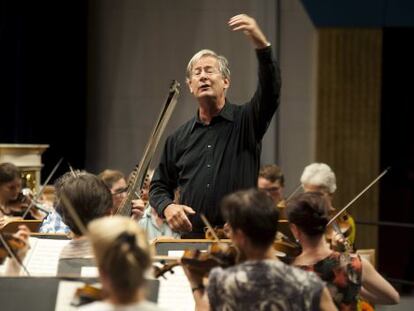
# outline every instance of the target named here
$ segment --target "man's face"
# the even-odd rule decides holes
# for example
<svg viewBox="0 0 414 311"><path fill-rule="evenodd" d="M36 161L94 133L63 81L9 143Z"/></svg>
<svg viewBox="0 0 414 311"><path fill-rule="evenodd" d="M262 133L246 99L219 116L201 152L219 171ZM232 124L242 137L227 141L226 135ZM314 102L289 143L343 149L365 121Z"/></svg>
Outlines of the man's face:
<svg viewBox="0 0 414 311"><path fill-rule="evenodd" d="M126 195L126 189L127 185L126 182L124 178L122 178L116 182L112 185L111 191L112 195L113 207L115 210L119 208L119 207Z"/></svg>
<svg viewBox="0 0 414 311"><path fill-rule="evenodd" d="M192 94L198 99L208 98L217 99L225 96L225 90L229 87L230 83L229 80L223 77L219 69L219 65L217 59L211 56L205 56L200 59L194 63L191 72L191 77L188 81L188 85Z"/></svg>
<svg viewBox="0 0 414 311"><path fill-rule="evenodd" d="M6 203L10 201L16 200L21 190L22 184L22 182L20 178L15 178L14 180L3 184L0 187L0 199Z"/></svg>
<svg viewBox="0 0 414 311"><path fill-rule="evenodd" d="M276 204L280 202L283 198L283 188L280 183L280 180L276 180L275 182L272 182L265 178L259 176L258 181L258 190L264 192L272 198L275 203Z"/></svg>

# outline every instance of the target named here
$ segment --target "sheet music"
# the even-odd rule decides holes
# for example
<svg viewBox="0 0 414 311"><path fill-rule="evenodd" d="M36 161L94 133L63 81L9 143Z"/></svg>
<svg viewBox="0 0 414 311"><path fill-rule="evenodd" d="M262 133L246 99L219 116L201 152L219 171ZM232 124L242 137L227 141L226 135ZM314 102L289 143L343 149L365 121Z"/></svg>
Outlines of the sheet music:
<svg viewBox="0 0 414 311"><path fill-rule="evenodd" d="M165 274L166 279L162 278L163 277L159 278L160 282L160 287L158 299L158 306L165 309L170 310L177 310L184 311L188 310L194 311L195 305L193 296L190 284L181 265L173 268L174 272L173 274L169 273Z"/></svg>
<svg viewBox="0 0 414 311"><path fill-rule="evenodd" d="M95 278L99 277L98 267L88 267L86 266L81 268L81 277L86 277Z"/></svg>
<svg viewBox="0 0 414 311"><path fill-rule="evenodd" d="M73 311L78 309L70 304L73 298L77 288L81 287L85 284L83 282L69 281L60 281L59 284L57 296L56 300L55 311Z"/></svg>
<svg viewBox="0 0 414 311"><path fill-rule="evenodd" d="M23 262L29 272L33 276L56 276L57 272L59 257L60 253L64 246L68 244L71 241L69 240L43 239L30 237L29 242L31 247L28 252ZM22 271L22 275L25 273Z"/></svg>

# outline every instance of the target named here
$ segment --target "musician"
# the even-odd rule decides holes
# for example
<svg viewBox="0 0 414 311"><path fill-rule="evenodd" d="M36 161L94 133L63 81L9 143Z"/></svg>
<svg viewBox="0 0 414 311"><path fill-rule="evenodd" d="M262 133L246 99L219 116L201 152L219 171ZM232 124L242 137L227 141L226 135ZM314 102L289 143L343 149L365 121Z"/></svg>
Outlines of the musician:
<svg viewBox="0 0 414 311"><path fill-rule="evenodd" d="M271 197L276 205L283 200L284 176L281 170L277 165L273 164L269 164L264 166L260 168L257 186L259 190L264 192Z"/></svg>
<svg viewBox="0 0 414 311"><path fill-rule="evenodd" d="M375 269L368 261L356 254L342 253L331 250L324 236L329 218L329 203L325 196L319 192L309 192L300 195L287 202L287 213L292 232L301 245L303 249L302 253L293 261L293 265L298 266L308 271L312 271L319 275L327 284L336 305L341 310L357 310L359 296L374 304L395 304L399 302L399 295L395 290Z"/></svg>
<svg viewBox="0 0 414 311"><path fill-rule="evenodd" d="M22 181L19 170L14 164L6 162L0 164L0 218L3 218L0 221L4 220L4 216L22 216L22 215L30 204L29 197L22 194ZM36 219L42 219L46 215L41 212L34 206L30 211L29 217Z"/></svg>
<svg viewBox="0 0 414 311"><path fill-rule="evenodd" d="M246 15L242 14L233 17L227 22L232 31L242 31L254 45L259 65L257 90L251 100L241 106L232 104L226 97L226 93L230 86L230 72L226 58L210 50L202 50L195 54L188 63L186 76L189 89L198 103L197 114L167 138L163 153L151 184L150 203L169 224L173 230L181 232L193 232L186 237L196 237L203 236L203 224L200 218L200 213L204 213L213 226L224 225L218 206L219 201L227 194L239 189L255 187L257 183L261 149L261 142L279 102L280 88L281 83L279 69L272 55L272 47L254 19ZM180 204L173 203L174 191L178 186L181 190Z"/></svg>
<svg viewBox="0 0 414 311"><path fill-rule="evenodd" d="M103 290L107 294L107 298L103 301L94 302L79 309L83 311L104 310L138 310L155 311L161 309L154 304L145 300L145 275L146 271L151 265L151 257L150 248L145 235L143 231L137 226L136 222L126 217L118 216L100 218L93 221L88 226L90 238L98 267Z"/></svg>
<svg viewBox="0 0 414 311"><path fill-rule="evenodd" d="M180 238L180 234L172 230L164 218L160 217L155 209L148 203L147 203L142 218L138 220L138 225L144 230L147 236L147 239L151 241L159 237ZM145 202L148 202L149 198L149 187L154 171L150 170L147 175L146 181L141 192L141 199ZM178 203L179 193L179 189L177 189L175 193L174 203Z"/></svg>
<svg viewBox="0 0 414 311"><path fill-rule="evenodd" d="M15 251L15 257L16 255L21 262L25 258L26 254L30 247L29 240L30 231L26 225L20 225L17 232L12 237L22 242L22 247L16 250ZM21 271L21 266L15 258L9 257L6 260L5 265L4 276L19 276ZM4 249L4 253L9 255L6 249ZM1 246L1 241L0 244Z"/></svg>
<svg viewBox="0 0 414 311"><path fill-rule="evenodd" d="M58 274L75 274L80 273L81 266L86 265L93 265L92 259L93 257L91 246L89 241L77 222L72 216L69 204L73 207L83 225L87 226L89 222L95 219L106 216L111 214L112 208L112 196L109 190L102 180L95 175L85 172L69 172L60 177L56 184L56 196L59 201L57 208L62 217L63 222L69 227L73 234L73 238L63 249L59 257ZM63 201L63 196L67 199Z"/></svg>
<svg viewBox="0 0 414 311"><path fill-rule="evenodd" d="M229 225L230 236L233 243L240 251L245 260L235 266L224 269L219 267L212 270L209 275L208 286L204 288L202 277L188 266L183 266L192 287L196 304L196 310L320 310L336 310L329 293L323 283L315 274L305 272L285 264L276 259L273 248L273 244L277 229L278 210L274 208L274 204L270 197L254 188L246 191L240 191L229 195L224 198L221 205L222 214Z"/></svg>
<svg viewBox="0 0 414 311"><path fill-rule="evenodd" d="M333 171L327 164L323 163L313 163L305 167L300 180L303 188L305 192L320 192L325 195L328 201L329 205L330 214L334 215L336 210L332 205L333 197L334 193L337 189L335 173ZM351 215L347 213L342 217L348 228L348 232L346 232L348 242L353 245L355 240L356 230L355 222Z"/></svg>
<svg viewBox="0 0 414 311"><path fill-rule="evenodd" d="M99 174L98 177L103 180L111 192L113 200L113 206L114 214L118 210L126 196L126 193L128 189L124 174L118 170L106 169ZM144 213L146 203L141 199L143 198L138 198L131 201L132 218L137 220L141 219Z"/></svg>

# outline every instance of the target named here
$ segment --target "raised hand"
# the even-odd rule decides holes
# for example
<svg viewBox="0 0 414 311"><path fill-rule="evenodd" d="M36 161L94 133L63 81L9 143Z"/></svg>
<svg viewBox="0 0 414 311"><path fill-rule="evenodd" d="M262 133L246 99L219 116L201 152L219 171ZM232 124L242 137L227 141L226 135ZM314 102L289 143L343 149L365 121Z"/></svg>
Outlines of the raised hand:
<svg viewBox="0 0 414 311"><path fill-rule="evenodd" d="M242 31L248 37L249 37L257 49L261 49L266 47L270 45L270 44L256 22L253 18L245 14L240 14L230 18L228 22L229 27L234 31Z"/></svg>

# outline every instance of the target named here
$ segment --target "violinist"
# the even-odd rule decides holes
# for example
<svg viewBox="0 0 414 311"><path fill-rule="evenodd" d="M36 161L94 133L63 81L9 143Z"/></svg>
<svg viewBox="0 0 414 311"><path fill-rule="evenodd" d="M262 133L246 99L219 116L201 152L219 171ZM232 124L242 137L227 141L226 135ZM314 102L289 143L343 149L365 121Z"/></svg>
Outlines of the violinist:
<svg viewBox="0 0 414 311"><path fill-rule="evenodd" d="M180 238L180 234L172 230L165 219L159 216L156 210L149 203L149 187L153 174L153 170L148 172L147 177L142 190L141 191L141 199L147 202L145 210L142 218L138 220L138 225L146 232L148 240L152 240L158 237ZM174 198L174 202L177 203L179 202L179 189L177 188L175 192Z"/></svg>
<svg viewBox="0 0 414 311"><path fill-rule="evenodd" d="M209 273L208 285L204 287L203 278L190 266L183 266L193 290L197 310L317 310L336 310L328 291L322 282L316 275L308 273L287 265L276 259L273 249L273 243L277 229L278 210L274 208L274 203L267 195L255 189L240 191L226 196L221 203L221 210L224 218L229 225L230 236L233 243L239 250L244 261L232 267L224 268L215 268Z"/></svg>
<svg viewBox="0 0 414 311"><path fill-rule="evenodd" d="M104 301L97 301L79 308L83 311L137 310L148 311L162 310L151 302L146 301L145 296L145 272L151 265L151 254L149 245L144 232L137 226L136 222L126 217L118 216L100 218L93 221L88 226L89 235L98 268L103 291L106 298Z"/></svg>
<svg viewBox="0 0 414 311"><path fill-rule="evenodd" d="M128 189L124 174L118 170L106 169L99 174L98 177L103 180L103 181L110 190L112 195L113 203L113 210L117 211L126 195ZM141 219L144 213L146 203L142 198L131 200L132 218L137 220Z"/></svg>
<svg viewBox="0 0 414 311"><path fill-rule="evenodd" d="M56 184L56 195L59 202L57 208L61 214L63 222L67 225L72 232L73 238L62 250L59 257L58 271L58 275L67 274L80 274L81 267L85 265L93 265L92 260L93 256L90 242L82 230L83 229L78 227L76 220L71 215L70 208L65 204L70 204L76 212L82 222L85 226L94 219L110 215L112 210L112 197L110 191L101 179L94 175L86 172L76 172L75 174L68 172L59 178ZM67 201L61 200L64 195Z"/></svg>
<svg viewBox="0 0 414 311"><path fill-rule="evenodd" d="M258 182L257 185L259 190L264 192L270 196L276 205L283 201L284 176L281 170L277 165L273 164L262 166L259 172Z"/></svg>
<svg viewBox="0 0 414 311"><path fill-rule="evenodd" d="M302 253L294 260L292 264L308 271L313 271L326 283L335 303L339 310L358 310L359 297L363 298L371 303L378 304L395 304L399 302L399 295L396 291L375 269L368 261L356 254L342 253L331 250L324 236L329 218L330 203L323 194L316 192L302 193L287 202L287 213L292 232L303 248Z"/></svg>
<svg viewBox="0 0 414 311"><path fill-rule="evenodd" d="M14 164L10 163L0 163L0 217L5 218L5 217L22 216L22 215L30 204L30 198L22 194L22 181L19 170ZM31 217L38 219L42 219L45 215L36 208L32 208L30 212Z"/></svg>
<svg viewBox="0 0 414 311"><path fill-rule="evenodd" d="M327 164L323 163L313 163L305 167L300 180L303 188L305 192L320 192L326 197L329 205L329 211L331 218L335 213L336 209L332 206L333 196L337 188L335 174ZM354 244L356 232L355 222L352 216L345 212L338 220L338 224L342 232L343 236L351 246ZM330 227L327 235L333 235ZM334 238L328 237L331 241L335 244ZM341 247L338 243L337 247Z"/></svg>
<svg viewBox="0 0 414 311"><path fill-rule="evenodd" d="M29 248L29 238L30 232L26 225L20 225L17 232L10 236L6 236L6 234L3 234L3 238L5 239L9 246L17 257L22 261L26 255ZM8 256L5 263L5 276L19 276L21 269L21 265L17 262L15 258L11 257L7 250L5 246L0 242L0 259L2 262L4 258Z"/></svg>

